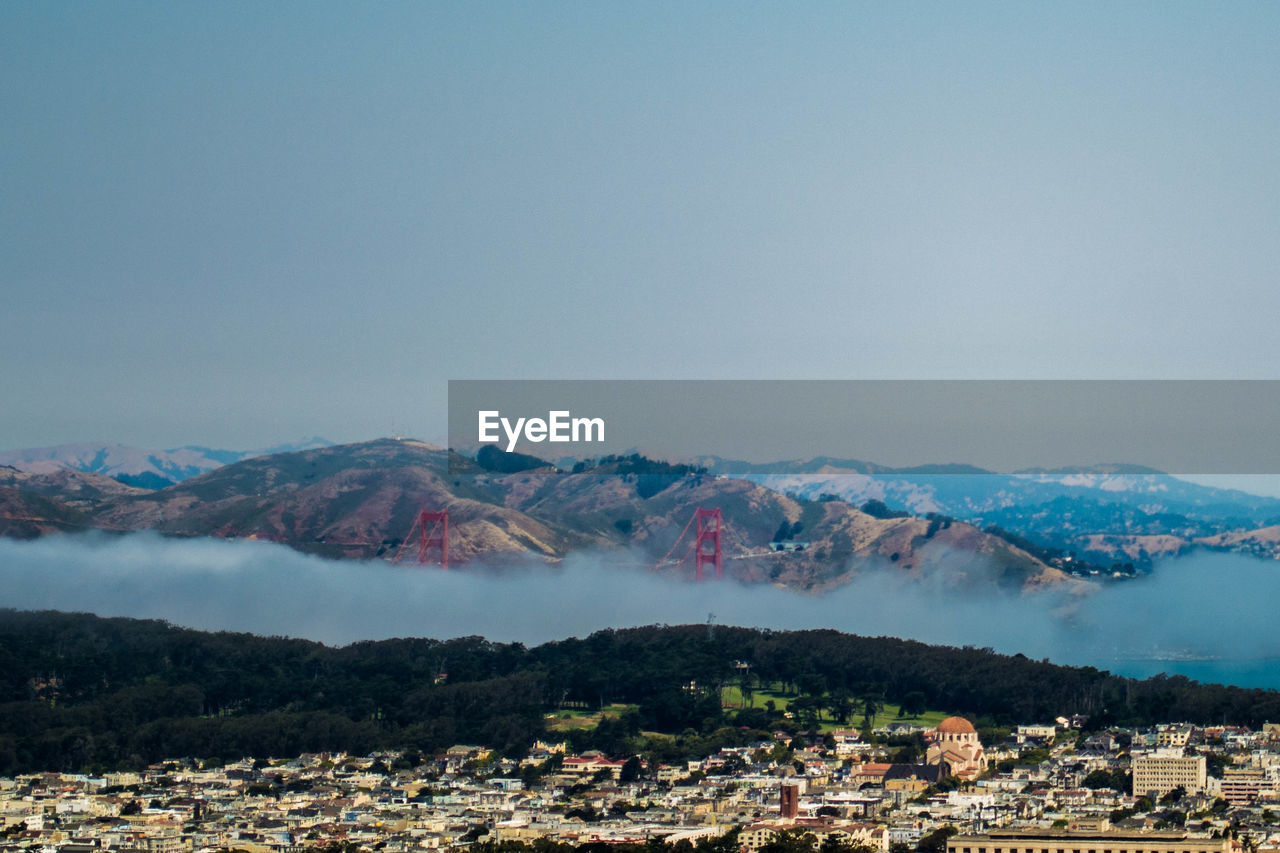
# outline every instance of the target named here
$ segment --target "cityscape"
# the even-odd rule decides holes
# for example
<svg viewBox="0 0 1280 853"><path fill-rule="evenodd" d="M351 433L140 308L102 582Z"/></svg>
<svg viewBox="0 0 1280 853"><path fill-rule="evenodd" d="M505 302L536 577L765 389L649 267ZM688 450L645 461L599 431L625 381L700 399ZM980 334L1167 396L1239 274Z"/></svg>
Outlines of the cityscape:
<svg viewBox="0 0 1280 853"><path fill-rule="evenodd" d="M931 726L907 719L863 731L835 727L815 737L778 730L769 737L680 764L646 762L642 757L571 752L565 742L538 742L518 761L481 746L456 744L434 755L400 752L307 754L291 758L252 757L221 764L174 758L135 771L104 773L33 773L0 780L1 849L68 851L299 851L311 849L429 850L444 849L514 849L544 841L574 846L702 848L718 839L735 850L918 851L1072 850L1199 853L1276 849L1280 844L1280 724L1261 729L1169 723L1146 729L1080 730L1086 720L1067 718L1017 725L998 742L984 743L968 719L950 716Z"/></svg>

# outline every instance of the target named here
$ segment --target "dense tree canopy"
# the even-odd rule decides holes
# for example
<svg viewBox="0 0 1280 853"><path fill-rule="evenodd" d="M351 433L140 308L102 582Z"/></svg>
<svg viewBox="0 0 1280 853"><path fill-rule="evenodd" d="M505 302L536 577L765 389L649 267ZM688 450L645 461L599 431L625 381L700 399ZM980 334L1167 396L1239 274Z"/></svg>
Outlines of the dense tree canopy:
<svg viewBox="0 0 1280 853"><path fill-rule="evenodd" d="M1140 724L1176 720L1257 725L1280 718L1280 692L1198 684L1181 677L1128 680L1093 668L1063 667L984 649L939 647L889 638L865 638L827 630L783 632L728 627L682 626L612 630L529 648L471 637L453 640L398 639L333 648L302 640L179 629L160 622L0 610L0 773L134 766L168 757L288 756L307 751L342 750L363 753L382 747L432 752L455 743L477 743L515 754L545 734L546 712L568 702L600 707L614 702L634 704L638 710L572 737L576 748L595 747L619 756L641 729L679 734L663 760L712 750L782 724L778 713L756 708L729 712L721 708L720 687L740 681L734 663L748 660L755 678L795 685L828 708L862 711L863 699L943 710L1001 726L1079 713L1107 723Z"/></svg>

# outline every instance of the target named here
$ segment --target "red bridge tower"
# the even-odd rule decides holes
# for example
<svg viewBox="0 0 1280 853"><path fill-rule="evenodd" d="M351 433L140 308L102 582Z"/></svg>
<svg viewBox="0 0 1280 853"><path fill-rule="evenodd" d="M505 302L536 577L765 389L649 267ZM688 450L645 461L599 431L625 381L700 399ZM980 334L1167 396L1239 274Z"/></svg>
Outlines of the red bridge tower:
<svg viewBox="0 0 1280 853"><path fill-rule="evenodd" d="M720 508L706 509L699 507L695 514L697 524L695 546L695 558L696 580L701 581L703 577L703 565L714 566L716 580L722 579L722 553L721 544L722 512Z"/></svg>
<svg viewBox="0 0 1280 853"><path fill-rule="evenodd" d="M413 526L397 552L393 562L399 562L404 551L416 537L418 545L417 563L425 566L429 561L430 551L438 547L440 556L439 562L443 569L448 569L449 562L448 541L449 513L447 509L437 512L422 509L417 516Z"/></svg>

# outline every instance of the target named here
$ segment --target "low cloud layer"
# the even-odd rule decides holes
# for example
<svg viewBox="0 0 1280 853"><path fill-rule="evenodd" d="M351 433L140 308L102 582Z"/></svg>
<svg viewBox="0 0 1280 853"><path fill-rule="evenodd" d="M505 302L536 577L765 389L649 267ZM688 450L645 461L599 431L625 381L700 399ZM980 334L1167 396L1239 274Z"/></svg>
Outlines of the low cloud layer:
<svg viewBox="0 0 1280 853"><path fill-rule="evenodd" d="M786 629L822 627L866 635L889 635L955 645L973 645L1065 663L1086 663L1136 675L1175 671L1206 679L1280 687L1280 650L1271 603L1280 595L1280 564L1241 556L1208 553L1158 563L1151 577L1103 586L1090 595L1001 592L990 584L958 585L943 578L909 579L888 566L822 597L736 583L683 583L636 568L625 555L582 555L555 566L535 565L497 570L470 566L459 570L321 559L265 542L169 539L141 532L119 537L99 535L49 537L28 543L0 539L0 606L164 619L194 628L305 637L332 644L400 636L452 637L470 635L532 644L612 627L705 622Z"/></svg>

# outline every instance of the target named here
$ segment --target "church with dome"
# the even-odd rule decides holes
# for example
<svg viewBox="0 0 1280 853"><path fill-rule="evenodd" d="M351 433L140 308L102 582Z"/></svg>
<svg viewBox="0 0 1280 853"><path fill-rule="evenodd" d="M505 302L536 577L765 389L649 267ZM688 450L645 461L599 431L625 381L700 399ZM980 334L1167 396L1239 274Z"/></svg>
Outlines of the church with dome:
<svg viewBox="0 0 1280 853"><path fill-rule="evenodd" d="M982 745L971 722L961 717L952 716L943 720L934 731L927 734L928 745L926 753L926 764L939 767L940 776L956 776L962 779L974 779L986 769L987 763Z"/></svg>

